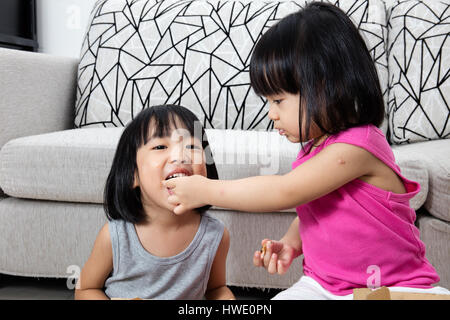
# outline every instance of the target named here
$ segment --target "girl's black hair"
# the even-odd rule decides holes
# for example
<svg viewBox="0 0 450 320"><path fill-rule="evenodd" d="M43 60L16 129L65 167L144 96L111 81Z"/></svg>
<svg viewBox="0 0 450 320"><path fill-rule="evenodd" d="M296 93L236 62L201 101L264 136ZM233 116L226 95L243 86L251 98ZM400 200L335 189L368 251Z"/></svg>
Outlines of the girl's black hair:
<svg viewBox="0 0 450 320"><path fill-rule="evenodd" d="M208 141L203 127L197 117L188 109L184 107L176 105L160 105L144 109L126 126L119 141L108 177L106 181L104 192L104 201L103 205L108 220L121 219L133 223L138 223L144 221L146 217L141 200L140 187L133 188L135 176L135 172L137 169L136 157L138 149L153 137L165 137L170 135L173 128L177 128L177 121L194 136L200 140L206 157L206 161L207 177L211 179L218 179L218 175L212 154L211 154ZM210 208L210 205L195 209L200 214ZM155 125L154 131L150 130L150 125ZM149 136L151 131L153 135ZM197 136L201 133L201 137Z"/></svg>
<svg viewBox="0 0 450 320"><path fill-rule="evenodd" d="M250 64L250 75L251 85L256 94L264 96L276 95L284 92L300 95L299 115L300 141L303 141L302 132L302 115L306 116L305 125L306 140L312 139L309 135L312 122L325 134L334 134L349 128L366 124L380 126L384 118L385 107L376 68L363 39L349 17L337 7L330 4L319 2L311 2L302 9L283 18L263 35L255 47Z"/></svg>

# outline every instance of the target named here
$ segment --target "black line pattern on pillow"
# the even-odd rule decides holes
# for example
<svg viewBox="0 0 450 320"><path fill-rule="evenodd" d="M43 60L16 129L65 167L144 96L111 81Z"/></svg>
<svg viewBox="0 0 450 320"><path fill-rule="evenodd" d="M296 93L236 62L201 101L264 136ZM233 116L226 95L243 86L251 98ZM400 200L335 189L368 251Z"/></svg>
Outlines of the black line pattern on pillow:
<svg viewBox="0 0 450 320"><path fill-rule="evenodd" d="M220 1L214 0L205 1L145 0L102 0L97 2L91 16L91 22L84 40L79 64L75 123L75 127L96 126L124 126L141 110L152 105L169 103L180 104L189 108L195 113L207 128L238 129L271 129L273 125L267 116L268 106L264 99L255 95L250 88L248 70L251 52L262 33L284 16L299 9L309 1L286 1L282 2L237 0ZM384 5L381 0L329 1L339 6L351 17L365 38L377 68L384 93L387 99L387 60L385 52L386 27Z"/></svg>
<svg viewBox="0 0 450 320"><path fill-rule="evenodd" d="M388 106L390 139L393 143L400 144L446 138L450 138L450 58L450 1L423 1L402 1L392 7L389 13L390 17L388 26L389 38L388 58L389 68L389 97Z"/></svg>

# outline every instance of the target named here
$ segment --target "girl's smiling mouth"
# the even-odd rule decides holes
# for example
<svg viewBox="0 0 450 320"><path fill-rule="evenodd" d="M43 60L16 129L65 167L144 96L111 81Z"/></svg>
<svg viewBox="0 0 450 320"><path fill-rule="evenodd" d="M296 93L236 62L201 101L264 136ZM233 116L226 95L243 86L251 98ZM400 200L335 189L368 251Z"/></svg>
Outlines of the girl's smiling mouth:
<svg viewBox="0 0 450 320"><path fill-rule="evenodd" d="M178 168L172 171L166 176L165 180L168 180L173 178L187 176L191 176L192 174L192 172L184 168Z"/></svg>

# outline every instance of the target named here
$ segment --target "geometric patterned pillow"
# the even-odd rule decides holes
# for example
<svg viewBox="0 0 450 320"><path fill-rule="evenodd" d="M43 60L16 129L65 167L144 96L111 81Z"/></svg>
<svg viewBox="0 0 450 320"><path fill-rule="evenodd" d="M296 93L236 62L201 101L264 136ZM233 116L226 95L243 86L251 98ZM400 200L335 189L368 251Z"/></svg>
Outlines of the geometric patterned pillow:
<svg viewBox="0 0 450 320"><path fill-rule="evenodd" d="M390 139L392 143L400 144L437 139L450 138L450 5L450 1L413 1L401 1L391 8L388 27L389 100L388 107Z"/></svg>
<svg viewBox="0 0 450 320"><path fill-rule="evenodd" d="M251 54L256 43L264 32L283 17L301 8L309 1L211 0L100 0L94 7L83 43L78 71L77 97L75 115L75 127L124 126L141 110L152 105L169 103L180 104L189 108L196 114L206 128L235 129L270 129L274 126L267 116L268 103L251 90L249 78L249 66ZM349 15L365 39L378 71L383 92L387 102L387 58L385 53L387 29L384 3L380 0L350 0L346 1L332 0L331 3L338 6Z"/></svg>

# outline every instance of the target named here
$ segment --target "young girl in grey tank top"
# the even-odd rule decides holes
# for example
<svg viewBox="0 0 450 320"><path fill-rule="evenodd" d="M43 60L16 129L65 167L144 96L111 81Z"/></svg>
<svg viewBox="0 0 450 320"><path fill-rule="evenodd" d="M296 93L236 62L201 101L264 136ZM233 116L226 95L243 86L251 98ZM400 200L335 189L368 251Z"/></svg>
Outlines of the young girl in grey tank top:
<svg viewBox="0 0 450 320"><path fill-rule="evenodd" d="M76 299L142 298L147 299L234 299L234 295L226 285L226 258L229 246L229 233L222 223L206 212L210 206L206 205L182 215L175 215L172 210L177 206L166 201L172 192L163 186L162 181L175 177L198 174L214 179L218 178L212 155L203 152L209 145L203 128L194 114L184 107L173 105L163 105L144 109L125 128L119 141L104 192L104 207L108 221L99 232L91 254L82 270L75 294Z"/></svg>

